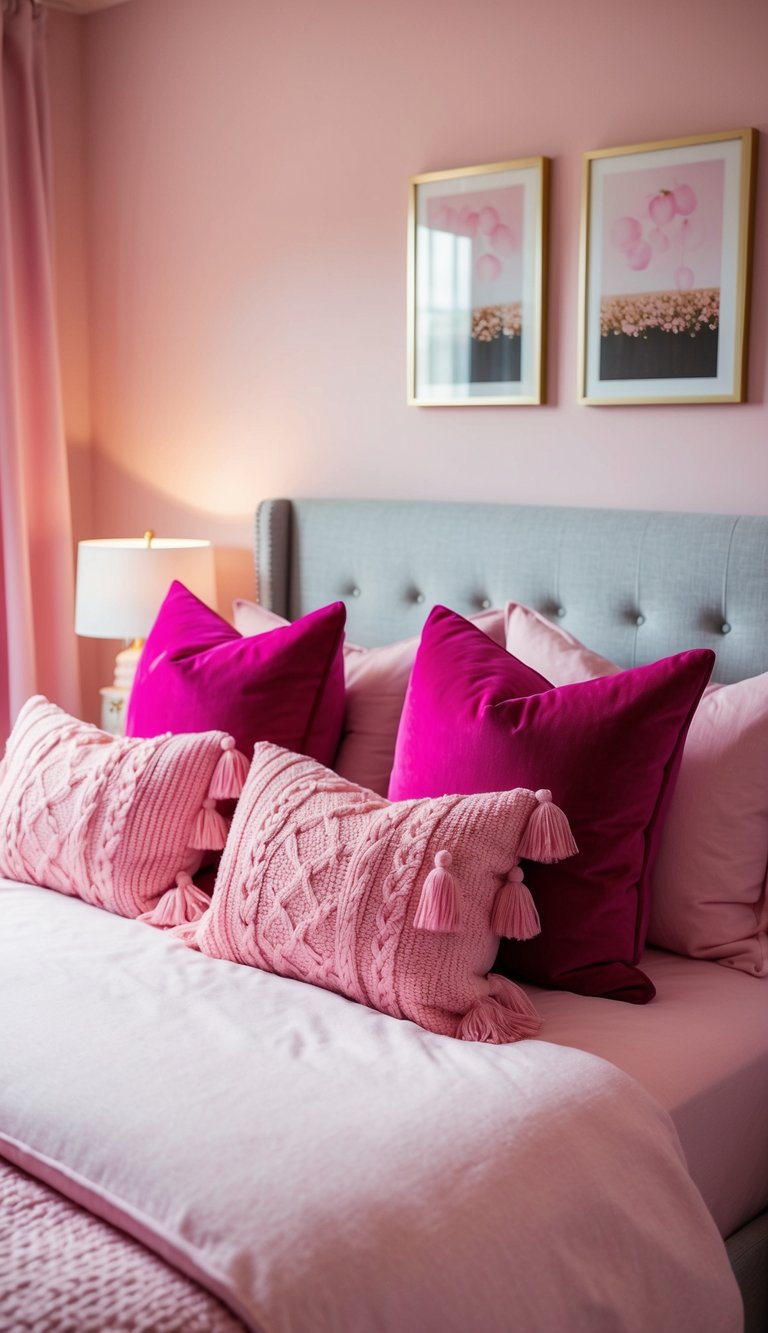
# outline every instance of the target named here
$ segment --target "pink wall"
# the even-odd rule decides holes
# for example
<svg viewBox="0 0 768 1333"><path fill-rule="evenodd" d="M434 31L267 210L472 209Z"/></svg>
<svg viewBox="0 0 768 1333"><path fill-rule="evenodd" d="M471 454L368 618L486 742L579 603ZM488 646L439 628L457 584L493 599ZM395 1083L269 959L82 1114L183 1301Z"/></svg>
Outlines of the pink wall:
<svg viewBox="0 0 768 1333"><path fill-rule="evenodd" d="M231 552L221 594L246 588L252 507L271 494L376 495L760 511L768 505L766 378L768 162L759 189L749 404L693 407L589 408L576 405L578 262L582 152L586 149L751 125L768 130L768 7L763 0L703 0L697 5L650 0L634 9L605 0L514 5L498 0L392 0L376 7L353 0L227 0L134 0L84 20L91 428L94 451L94 530L207 534ZM550 405L536 408L417 409L405 406L405 264L407 181L414 173L532 154L553 158L549 338Z"/></svg>

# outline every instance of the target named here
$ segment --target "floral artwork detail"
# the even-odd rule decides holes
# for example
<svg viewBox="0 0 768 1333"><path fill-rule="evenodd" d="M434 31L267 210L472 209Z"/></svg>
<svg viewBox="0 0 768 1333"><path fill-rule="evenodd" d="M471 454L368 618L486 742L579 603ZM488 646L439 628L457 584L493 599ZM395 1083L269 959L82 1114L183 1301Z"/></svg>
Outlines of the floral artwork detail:
<svg viewBox="0 0 768 1333"><path fill-rule="evenodd" d="M544 159L528 159L517 162L427 174L412 180L409 279L410 402L420 405L449 405L538 403L542 396L543 286L543 231L547 168Z"/></svg>
<svg viewBox="0 0 768 1333"><path fill-rule="evenodd" d="M753 189L754 130L598 151L585 155L584 308L583 402L738 401L743 391L745 364L743 353L751 211L746 203Z"/></svg>
<svg viewBox="0 0 768 1333"><path fill-rule="evenodd" d="M600 313L601 321L600 375L602 379L653 379L710 377L717 373L720 264L722 246L724 165L722 160L687 163L683 174L674 167L644 169L611 175L604 184L603 213L606 241L603 252L603 290ZM688 345L675 345L685 337Z"/></svg>

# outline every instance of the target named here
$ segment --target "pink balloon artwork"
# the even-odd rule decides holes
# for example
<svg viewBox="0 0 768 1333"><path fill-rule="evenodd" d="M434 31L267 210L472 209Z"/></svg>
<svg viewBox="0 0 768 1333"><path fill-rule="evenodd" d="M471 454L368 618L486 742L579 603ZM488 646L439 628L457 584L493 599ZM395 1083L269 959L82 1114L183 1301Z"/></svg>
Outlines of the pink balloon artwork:
<svg viewBox="0 0 768 1333"><path fill-rule="evenodd" d="M698 205L697 193L688 185L675 183L658 189L649 199L647 210L653 226L645 230L639 218L627 215L617 218L610 227L610 239L613 246L624 254L628 267L636 272L646 269L654 259L665 255L673 244L681 262L674 272L674 280L679 290L688 292L694 284L695 274L684 262L687 251L694 250L703 243L706 231L705 225L700 218L691 217Z"/></svg>
<svg viewBox="0 0 768 1333"><path fill-rule="evenodd" d="M479 217L479 230L482 235L490 236L499 224L500 220L497 210L489 205L487 205L480 210Z"/></svg>
<svg viewBox="0 0 768 1333"><path fill-rule="evenodd" d="M673 196L677 213L686 216L693 212L697 205L697 198L695 193L691 187L687 185L682 185L675 188L673 192Z"/></svg>
<svg viewBox="0 0 768 1333"><path fill-rule="evenodd" d="M660 228L656 227L651 230L648 235L648 240L654 253L659 254L665 253L669 249L670 243L668 235Z"/></svg>
<svg viewBox="0 0 768 1333"><path fill-rule="evenodd" d="M620 250L627 250L641 238L642 232L641 225L638 220L633 217L626 216L618 219L613 223L611 230L611 242Z"/></svg>
<svg viewBox="0 0 768 1333"><path fill-rule="evenodd" d="M500 223L494 229L490 235L490 242L495 251L502 256L509 256L517 249L517 240L512 230L509 226Z"/></svg>
<svg viewBox="0 0 768 1333"><path fill-rule="evenodd" d="M691 290L694 284L694 273L689 267L682 265L675 270L674 277L677 286L680 291L687 291Z"/></svg>
<svg viewBox="0 0 768 1333"><path fill-rule="evenodd" d="M653 253L650 245L645 240L640 240L633 245L627 252L627 261L630 268L636 271L642 270L648 267Z"/></svg>
<svg viewBox="0 0 768 1333"><path fill-rule="evenodd" d="M500 275L502 271L502 265L499 259L494 254L486 253L479 257L474 268L478 279L485 282L496 280Z"/></svg>
<svg viewBox="0 0 768 1333"><path fill-rule="evenodd" d="M670 222L674 216L676 211L675 197L670 190L662 190L651 199L648 210L651 219L658 226L663 226Z"/></svg>

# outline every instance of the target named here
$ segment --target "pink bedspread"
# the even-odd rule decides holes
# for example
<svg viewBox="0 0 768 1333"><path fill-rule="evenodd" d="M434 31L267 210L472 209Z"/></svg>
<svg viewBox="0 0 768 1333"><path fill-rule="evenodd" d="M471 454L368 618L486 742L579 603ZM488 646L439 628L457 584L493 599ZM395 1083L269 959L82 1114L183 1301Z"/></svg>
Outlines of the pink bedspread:
<svg viewBox="0 0 768 1333"><path fill-rule="evenodd" d="M243 1333L243 1326L215 1298L140 1245L6 1163L0 1162L0 1330L36 1330L40 1333L100 1333L118 1329L126 1333Z"/></svg>
<svg viewBox="0 0 768 1333"><path fill-rule="evenodd" d="M502 1048L457 1042L380 1015L323 990L198 955L149 928L50 892L0 885L0 1010L12 1018L0 1026L0 1142L3 1152L141 1239L225 1300L251 1329L274 1333L494 1333L498 1330L647 1333L736 1333L741 1327L740 1297L714 1224L684 1166L676 1134L667 1114L626 1075L594 1056L536 1040Z"/></svg>

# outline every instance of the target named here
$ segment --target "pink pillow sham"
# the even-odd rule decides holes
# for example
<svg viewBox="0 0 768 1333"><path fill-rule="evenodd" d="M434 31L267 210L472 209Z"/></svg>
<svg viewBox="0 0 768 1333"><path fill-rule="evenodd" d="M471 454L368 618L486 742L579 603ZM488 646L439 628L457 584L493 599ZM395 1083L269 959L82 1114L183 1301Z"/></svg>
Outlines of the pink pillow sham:
<svg viewBox="0 0 768 1333"><path fill-rule="evenodd" d="M204 953L329 988L397 1018L410 1019L433 1032L477 1041L506 1042L535 1034L541 1022L526 995L508 979L489 973L496 955L500 929L528 935L539 927L517 863L518 854L568 855L575 851L564 815L552 808L548 793L523 790L393 804L312 761L267 743L257 745L220 867L210 911L184 936Z"/></svg>
<svg viewBox="0 0 768 1333"><path fill-rule="evenodd" d="M393 762L397 732L408 682L419 643L417 636L386 645L368 649L347 643L344 649L346 696L345 713L341 739L333 764L334 769L345 778L386 796ZM238 598L233 604L234 625L243 635L255 635L289 623L257 604ZM498 608L476 613L471 620L498 645L504 644L504 612Z"/></svg>
<svg viewBox="0 0 768 1333"><path fill-rule="evenodd" d="M232 738L221 731L138 740L113 737L73 718L41 696L34 696L22 707L8 741L0 776L0 873L10 878L53 889L127 917L143 916L156 925L171 926L199 918L209 901L190 881L205 851L224 847L228 825L215 808L217 796L238 794L248 764L233 748Z"/></svg>
<svg viewBox="0 0 768 1333"><path fill-rule="evenodd" d="M546 779L555 801L567 811L580 853L561 867L534 866L525 872L541 918L542 934L524 943L503 943L496 968L538 984L643 1003L652 998L655 988L636 965L645 940L650 906L650 873L689 722L712 669L714 653L698 649L611 677L557 688L514 656L498 648L469 623L444 608L436 607L425 624L403 711L389 791L391 800L438 797L448 792L499 791L520 786L537 787Z"/></svg>
<svg viewBox="0 0 768 1333"><path fill-rule="evenodd" d="M685 742L677 783L669 805L653 874L648 942L693 957L708 958L755 976L768 977L768 673L731 684L708 687L693 717ZM619 668L528 607L509 604L507 648L535 669L549 676L555 685L617 672Z"/></svg>
<svg viewBox="0 0 768 1333"><path fill-rule="evenodd" d="M190 732L219 728L234 736L238 749L250 757L255 741L266 739L329 763L337 748L344 713L343 647L345 607L340 601L257 638L246 638L180 584L174 581L162 605L142 652L127 710L126 733L130 736L152 736L165 731Z"/></svg>

